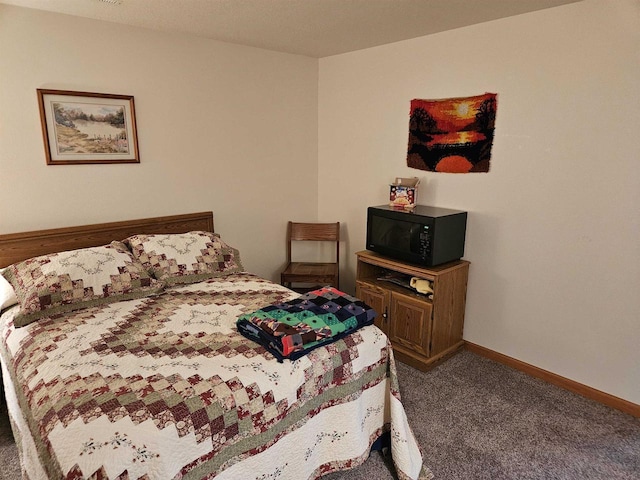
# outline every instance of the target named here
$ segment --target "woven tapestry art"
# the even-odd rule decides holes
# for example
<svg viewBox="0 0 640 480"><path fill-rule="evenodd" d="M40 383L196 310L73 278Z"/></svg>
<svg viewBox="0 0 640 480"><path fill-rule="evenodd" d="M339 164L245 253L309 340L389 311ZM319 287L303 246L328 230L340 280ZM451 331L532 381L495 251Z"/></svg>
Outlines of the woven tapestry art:
<svg viewBox="0 0 640 480"><path fill-rule="evenodd" d="M452 173L489 172L491 149L493 142L497 104L497 94L486 93L478 96L433 100L413 99L411 103L407 165L412 168L429 171Z"/></svg>

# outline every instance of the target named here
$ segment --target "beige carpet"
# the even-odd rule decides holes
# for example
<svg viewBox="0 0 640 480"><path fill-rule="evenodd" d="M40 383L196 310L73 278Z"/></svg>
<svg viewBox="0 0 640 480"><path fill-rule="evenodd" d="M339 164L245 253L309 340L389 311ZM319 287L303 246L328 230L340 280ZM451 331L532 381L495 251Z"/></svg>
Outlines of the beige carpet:
<svg viewBox="0 0 640 480"><path fill-rule="evenodd" d="M426 374L398 362L398 372L404 404L415 434L425 455L425 461L439 480L591 480L640 480L640 420L538 380L467 351L463 351ZM328 475L322 480L395 480L389 460L374 452L363 465L353 470ZM18 480L21 476L15 449L3 404L0 408L0 474L1 480Z"/></svg>

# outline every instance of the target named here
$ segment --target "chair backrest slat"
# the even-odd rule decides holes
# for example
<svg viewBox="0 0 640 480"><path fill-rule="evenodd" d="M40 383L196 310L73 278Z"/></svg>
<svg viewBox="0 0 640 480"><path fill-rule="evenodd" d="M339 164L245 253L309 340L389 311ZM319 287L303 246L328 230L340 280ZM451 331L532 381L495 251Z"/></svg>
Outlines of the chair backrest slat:
<svg viewBox="0 0 640 480"><path fill-rule="evenodd" d="M306 223L290 222L290 240L301 241L339 241L340 237L339 226L339 222L333 223Z"/></svg>
<svg viewBox="0 0 640 480"><path fill-rule="evenodd" d="M336 262L339 262L340 222L330 223L309 223L293 222L289 221L287 231L287 262L291 262L291 254L292 250L291 241L329 241L336 242Z"/></svg>

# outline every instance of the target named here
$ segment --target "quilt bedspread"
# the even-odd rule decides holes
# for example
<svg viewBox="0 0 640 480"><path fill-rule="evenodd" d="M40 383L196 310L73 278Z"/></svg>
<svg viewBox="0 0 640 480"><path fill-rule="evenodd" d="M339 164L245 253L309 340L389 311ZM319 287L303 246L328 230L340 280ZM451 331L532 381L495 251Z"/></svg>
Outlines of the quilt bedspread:
<svg viewBox="0 0 640 480"><path fill-rule="evenodd" d="M298 295L287 289L244 272L185 286L173 287L158 296L110 304L41 320L20 329L12 326L13 308L0 317L0 353L20 410L9 411L16 425L23 424L30 435L38 458L22 454L23 465L30 478L73 479L87 478L104 479L315 479L326 473L355 466L365 461L372 443L384 432L390 431L392 455L399 479L431 479L409 426L399 396L392 351L386 338L375 326L368 326L334 343L316 349L294 362L279 363L267 350L236 332L236 317L270 304L289 300Z"/></svg>
<svg viewBox="0 0 640 480"><path fill-rule="evenodd" d="M332 287L328 286L307 293L287 302L269 305L251 313L238 316L237 326L240 333L262 345L280 361L286 358L294 360L319 347L333 342L364 326L373 324L376 312L362 301Z"/></svg>

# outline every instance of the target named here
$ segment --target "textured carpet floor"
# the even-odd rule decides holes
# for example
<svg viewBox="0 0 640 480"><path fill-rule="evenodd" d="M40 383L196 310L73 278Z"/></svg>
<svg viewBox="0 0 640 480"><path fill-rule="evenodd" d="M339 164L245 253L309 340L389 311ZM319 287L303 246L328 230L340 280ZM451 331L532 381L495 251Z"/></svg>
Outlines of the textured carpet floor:
<svg viewBox="0 0 640 480"><path fill-rule="evenodd" d="M421 372L398 362L398 372L403 400L411 425L425 455L425 461L438 480L530 480L591 480L640 480L640 420L581 397L464 350L429 372ZM363 465L351 471L331 474L322 478L328 480L392 480L396 478L388 459L375 452ZM0 480L18 480L20 476L16 450L4 409L0 409Z"/></svg>

